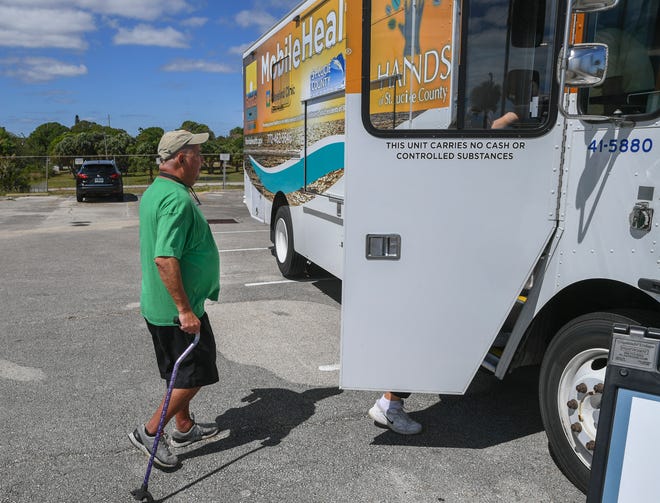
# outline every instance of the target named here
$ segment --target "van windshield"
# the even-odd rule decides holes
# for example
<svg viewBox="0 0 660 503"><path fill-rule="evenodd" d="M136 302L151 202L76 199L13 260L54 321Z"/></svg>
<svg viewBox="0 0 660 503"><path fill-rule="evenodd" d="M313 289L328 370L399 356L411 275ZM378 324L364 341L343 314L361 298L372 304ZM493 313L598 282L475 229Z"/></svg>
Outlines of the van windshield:
<svg viewBox="0 0 660 503"><path fill-rule="evenodd" d="M616 8L589 15L588 22L587 38L589 42L605 43L608 47L608 62L605 81L600 86L582 90L581 99L582 108L589 114L610 116L656 114L660 109L660 35L657 29L660 0L621 0Z"/></svg>

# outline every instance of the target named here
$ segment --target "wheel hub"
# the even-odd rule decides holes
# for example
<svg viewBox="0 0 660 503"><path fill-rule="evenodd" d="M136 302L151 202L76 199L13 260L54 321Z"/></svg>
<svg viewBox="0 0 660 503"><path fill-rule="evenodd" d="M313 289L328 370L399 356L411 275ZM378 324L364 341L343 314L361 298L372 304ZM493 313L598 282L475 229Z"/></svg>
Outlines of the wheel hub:
<svg viewBox="0 0 660 503"><path fill-rule="evenodd" d="M286 224L281 218L276 222L275 233L275 251L277 256L277 260L281 263L285 263L288 252L288 233L287 229Z"/></svg>
<svg viewBox="0 0 660 503"><path fill-rule="evenodd" d="M605 348L596 348L579 353L568 363L561 377L558 396L562 425L567 438L578 457L587 467L591 467L598 423L608 352Z"/></svg>

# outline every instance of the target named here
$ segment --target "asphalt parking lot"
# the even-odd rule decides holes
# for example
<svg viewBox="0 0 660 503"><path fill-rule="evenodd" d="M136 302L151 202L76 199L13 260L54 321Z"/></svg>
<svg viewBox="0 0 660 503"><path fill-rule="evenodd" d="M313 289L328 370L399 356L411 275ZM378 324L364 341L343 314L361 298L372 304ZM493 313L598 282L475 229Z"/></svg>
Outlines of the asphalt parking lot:
<svg viewBox="0 0 660 503"><path fill-rule="evenodd" d="M538 380L535 369L518 371L503 381L480 371L465 396L412 395L405 405L425 429L419 436L403 437L375 427L366 414L377 394L338 389L341 282L319 270L303 281L283 281L271 253L267 227L249 218L240 190L199 193L221 254L221 300L206 305L217 340L220 383L203 390L193 404L197 419L216 422L227 431L221 438L179 450L182 467L170 472L154 470L148 488L159 502L582 502L586 499L553 464L541 424L536 395ZM128 441L127 434L150 415L165 390L155 368L151 342L139 312L138 197L127 192L124 202L75 202L75 196L43 196L0 198L0 269L2 273L0 331L0 468L0 503L23 502L133 501L130 491L141 484L147 461Z"/></svg>

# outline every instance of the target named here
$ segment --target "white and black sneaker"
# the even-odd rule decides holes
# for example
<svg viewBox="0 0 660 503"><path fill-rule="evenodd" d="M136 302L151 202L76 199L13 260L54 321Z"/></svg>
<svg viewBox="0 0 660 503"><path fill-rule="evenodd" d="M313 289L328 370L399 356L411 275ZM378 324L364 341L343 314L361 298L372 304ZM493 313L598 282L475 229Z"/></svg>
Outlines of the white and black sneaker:
<svg viewBox="0 0 660 503"><path fill-rule="evenodd" d="M398 407L392 407L385 411L380 407L378 400L369 411L368 414L377 424L388 428L397 433L405 435L412 435L420 433L422 429L422 425L410 418L403 408L403 403Z"/></svg>
<svg viewBox="0 0 660 503"><path fill-rule="evenodd" d="M162 468L173 468L177 466L179 462L177 456L170 452L169 446L163 433L159 441L154 458L154 464ZM152 436L148 435L144 425L140 425L132 432L128 435L131 442L134 446L148 457L150 457L156 435Z"/></svg>

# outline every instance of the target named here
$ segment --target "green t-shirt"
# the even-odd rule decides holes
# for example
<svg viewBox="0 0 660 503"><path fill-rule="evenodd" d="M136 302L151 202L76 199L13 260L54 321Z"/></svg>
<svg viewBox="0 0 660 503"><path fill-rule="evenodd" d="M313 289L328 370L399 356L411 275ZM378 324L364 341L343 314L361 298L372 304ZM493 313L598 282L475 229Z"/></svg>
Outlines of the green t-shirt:
<svg viewBox="0 0 660 503"><path fill-rule="evenodd" d="M152 184L143 194L139 209L140 231L140 250L142 273L141 313L152 325L173 326L173 318L179 314L173 300L162 281L154 261L157 256L178 258L185 291L195 316L201 317L204 313L204 303L206 299L217 300L220 288L219 279L219 253L208 223L202 213L192 200L185 186L175 181L157 177Z"/></svg>

